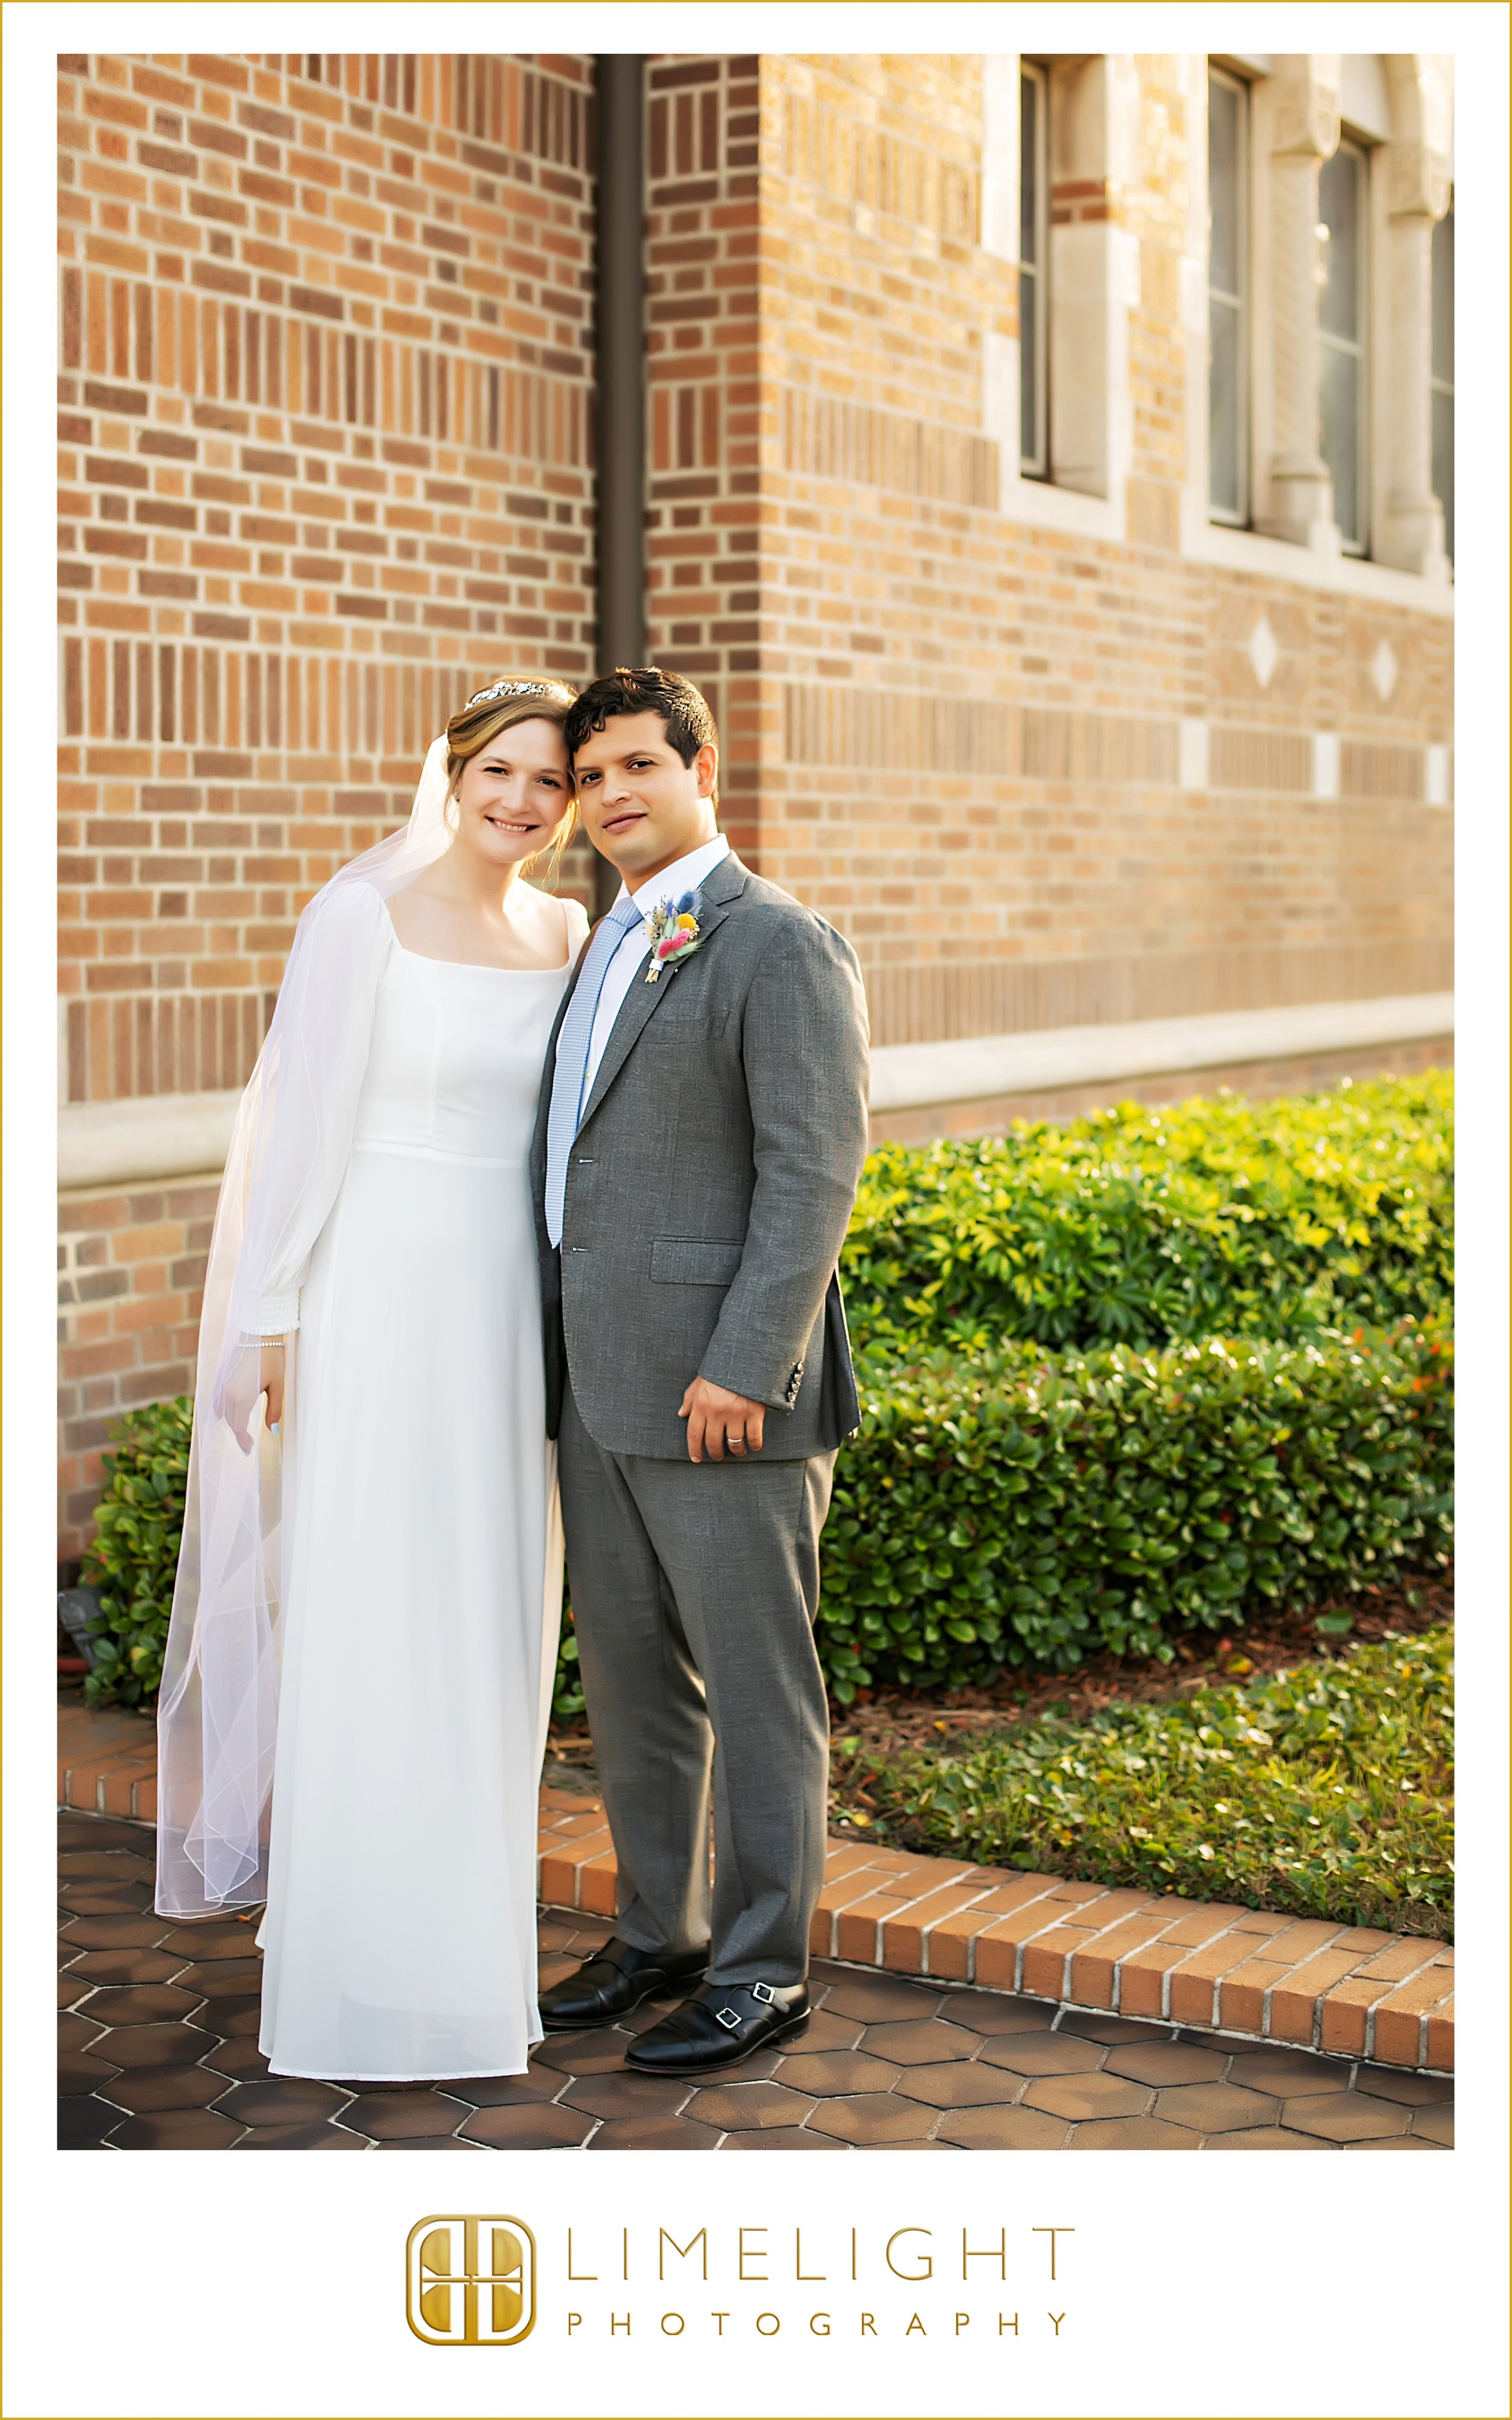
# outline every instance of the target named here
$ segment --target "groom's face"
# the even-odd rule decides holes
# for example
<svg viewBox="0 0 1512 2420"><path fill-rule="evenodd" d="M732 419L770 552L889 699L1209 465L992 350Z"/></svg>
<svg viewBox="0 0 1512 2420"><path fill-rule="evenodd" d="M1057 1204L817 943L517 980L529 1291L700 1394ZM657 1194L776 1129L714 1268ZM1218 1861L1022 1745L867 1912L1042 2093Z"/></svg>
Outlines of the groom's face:
<svg viewBox="0 0 1512 2420"><path fill-rule="evenodd" d="M705 745L687 766L670 743L660 716L650 711L608 719L603 731L587 736L573 759L579 809L591 844L617 869L631 892L715 834L716 821L713 795L717 774L717 750Z"/></svg>

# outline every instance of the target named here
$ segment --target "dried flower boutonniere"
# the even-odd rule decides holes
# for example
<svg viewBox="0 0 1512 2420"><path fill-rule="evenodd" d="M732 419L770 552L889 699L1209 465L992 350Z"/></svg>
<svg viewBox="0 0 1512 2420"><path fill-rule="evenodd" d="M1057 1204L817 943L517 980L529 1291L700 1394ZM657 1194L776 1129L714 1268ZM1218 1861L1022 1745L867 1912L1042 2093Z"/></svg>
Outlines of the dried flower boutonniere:
<svg viewBox="0 0 1512 2420"><path fill-rule="evenodd" d="M644 921L652 945L650 963L644 980L649 984L657 983L663 970L674 968L702 946L702 936L696 911L701 903L700 894L692 890L674 902L670 900L659 901Z"/></svg>

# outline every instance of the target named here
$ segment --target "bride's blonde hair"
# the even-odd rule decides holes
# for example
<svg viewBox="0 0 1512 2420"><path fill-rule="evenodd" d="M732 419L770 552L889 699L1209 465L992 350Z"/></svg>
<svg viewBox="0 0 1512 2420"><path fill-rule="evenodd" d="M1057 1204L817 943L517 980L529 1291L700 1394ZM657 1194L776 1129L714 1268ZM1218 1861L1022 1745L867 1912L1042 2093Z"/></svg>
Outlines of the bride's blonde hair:
<svg viewBox="0 0 1512 2420"><path fill-rule="evenodd" d="M531 720L547 720L561 729L578 692L572 686L558 679L506 678L477 693L447 721L445 736L447 745L446 774L450 804L467 763L486 749L503 731ZM549 881L555 882L563 855L576 830L579 812L575 793L548 845L521 863L521 874L533 875L539 868ZM567 780L571 790L573 780L569 752Z"/></svg>

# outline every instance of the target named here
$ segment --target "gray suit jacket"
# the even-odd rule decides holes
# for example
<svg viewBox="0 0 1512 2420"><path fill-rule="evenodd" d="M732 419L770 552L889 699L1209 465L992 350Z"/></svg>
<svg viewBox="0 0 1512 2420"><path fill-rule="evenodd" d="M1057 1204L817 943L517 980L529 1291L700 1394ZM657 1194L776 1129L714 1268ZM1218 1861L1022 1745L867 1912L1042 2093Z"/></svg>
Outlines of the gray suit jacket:
<svg viewBox="0 0 1512 2420"><path fill-rule="evenodd" d="M687 1442L677 1406L695 1373L771 1406L762 1460L802 1458L835 1448L859 1422L837 1268L867 1147L868 1025L859 969L849 944L820 918L730 856L701 885L701 947L651 985L638 973L618 1013L569 1158L561 1253L550 1247L544 1218L548 1116L564 999L547 1058L531 1162L542 1273L549 1435L557 1435L567 1376L588 1434L608 1451L683 1460Z"/></svg>

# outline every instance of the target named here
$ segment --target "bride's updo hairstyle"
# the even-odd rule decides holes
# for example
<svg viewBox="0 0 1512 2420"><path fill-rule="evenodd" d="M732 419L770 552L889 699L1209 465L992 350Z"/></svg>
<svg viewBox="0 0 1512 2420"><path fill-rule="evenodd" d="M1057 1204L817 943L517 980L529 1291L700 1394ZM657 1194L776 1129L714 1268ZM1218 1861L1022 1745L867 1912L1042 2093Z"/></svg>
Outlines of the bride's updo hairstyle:
<svg viewBox="0 0 1512 2420"><path fill-rule="evenodd" d="M504 678L475 694L448 721L446 772L450 803L467 763L491 746L501 733L517 724L543 719L562 727L578 692L570 685L555 679ZM578 809L574 795L548 847L525 861L520 871L530 876L539 869L554 881L562 857L577 828ZM568 783L572 780L569 756Z"/></svg>

